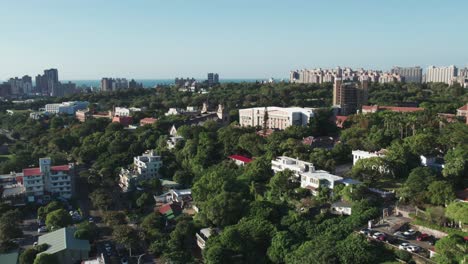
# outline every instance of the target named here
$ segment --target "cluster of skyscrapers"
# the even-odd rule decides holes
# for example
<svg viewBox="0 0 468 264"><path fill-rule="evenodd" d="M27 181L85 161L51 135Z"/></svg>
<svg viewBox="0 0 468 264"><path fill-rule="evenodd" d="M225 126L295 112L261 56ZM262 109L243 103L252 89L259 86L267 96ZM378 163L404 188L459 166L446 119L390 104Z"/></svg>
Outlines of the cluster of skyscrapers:
<svg viewBox="0 0 468 264"><path fill-rule="evenodd" d="M32 79L30 76L26 75L20 78L18 77L11 78L6 82L0 85L0 97L7 97L18 98L24 96L38 95L41 96L64 96L78 92L77 91L76 84L70 82L66 83L60 83L58 75L58 69L46 69L42 75L38 74L35 78L35 85L33 85Z"/></svg>
<svg viewBox="0 0 468 264"><path fill-rule="evenodd" d="M129 82L124 78L102 78L101 81L101 91L114 91L126 89L132 89L141 88L144 86L140 83L138 83L133 79Z"/></svg>
<svg viewBox="0 0 468 264"><path fill-rule="evenodd" d="M383 83L401 82L414 83L422 83L439 82L451 85L455 83L458 83L465 87L468 87L468 68L458 69L456 66L440 67L431 66L426 69L424 75L422 67L416 66L414 67L393 67L390 72L385 72L377 70L370 70L360 69L356 70L349 68L342 68L338 67L334 69L307 69L291 71L290 74L290 82L295 83L324 83L329 82L333 83L337 79L352 81L365 81Z"/></svg>

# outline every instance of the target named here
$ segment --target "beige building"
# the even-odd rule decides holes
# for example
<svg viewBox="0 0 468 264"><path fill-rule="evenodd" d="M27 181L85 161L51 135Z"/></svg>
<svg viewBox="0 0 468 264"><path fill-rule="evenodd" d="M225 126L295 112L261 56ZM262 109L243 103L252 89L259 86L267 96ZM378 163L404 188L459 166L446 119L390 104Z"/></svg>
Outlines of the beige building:
<svg viewBox="0 0 468 264"><path fill-rule="evenodd" d="M452 65L451 66L445 67L440 67L430 66L428 69L427 67L425 83L436 82L440 82L449 84L452 80L453 78L457 76L457 67L456 67Z"/></svg>
<svg viewBox="0 0 468 264"><path fill-rule="evenodd" d="M307 108L291 107L287 108L279 107L256 107L258 108L239 109L239 122L241 126L248 127L264 127L264 118L267 117L266 125L268 129L276 129L283 130L292 125L303 126L307 125L309 121L314 115L315 108Z"/></svg>
<svg viewBox="0 0 468 264"><path fill-rule="evenodd" d="M368 96L368 80L363 80L359 82L353 81L345 81L340 78L337 78L334 83L333 92L333 105L340 108L341 115L348 115L356 113L356 111L360 109L362 105L367 104Z"/></svg>

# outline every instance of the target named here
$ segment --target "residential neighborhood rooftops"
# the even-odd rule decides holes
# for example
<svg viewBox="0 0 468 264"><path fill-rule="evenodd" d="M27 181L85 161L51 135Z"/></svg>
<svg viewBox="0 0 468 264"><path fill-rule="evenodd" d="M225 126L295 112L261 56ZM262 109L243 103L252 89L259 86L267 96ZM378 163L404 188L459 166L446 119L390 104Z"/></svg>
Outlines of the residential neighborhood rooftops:
<svg viewBox="0 0 468 264"><path fill-rule="evenodd" d="M62 228L44 235L40 236L39 235L38 244L45 244L49 245L48 249L42 253L53 254L59 252L66 249L85 250L90 251L90 245L88 240L75 239L74 234L76 229L71 227L65 227L67 228Z"/></svg>

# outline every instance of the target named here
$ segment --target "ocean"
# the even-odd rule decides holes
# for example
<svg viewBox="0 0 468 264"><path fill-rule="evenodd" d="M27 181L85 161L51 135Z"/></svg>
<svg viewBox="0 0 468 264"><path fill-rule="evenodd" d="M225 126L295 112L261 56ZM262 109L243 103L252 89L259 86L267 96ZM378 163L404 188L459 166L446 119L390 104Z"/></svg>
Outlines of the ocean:
<svg viewBox="0 0 468 264"><path fill-rule="evenodd" d="M157 85L167 85L174 84L174 79L135 79L136 82L141 83L142 83L145 88L151 88ZM61 80L62 83L65 83L69 81L77 84L77 86L100 87L101 81L99 80ZM221 79L220 82L223 83L236 83L249 82L264 81L268 79L263 79L259 78L261 79ZM205 81L203 80L196 80L199 81Z"/></svg>

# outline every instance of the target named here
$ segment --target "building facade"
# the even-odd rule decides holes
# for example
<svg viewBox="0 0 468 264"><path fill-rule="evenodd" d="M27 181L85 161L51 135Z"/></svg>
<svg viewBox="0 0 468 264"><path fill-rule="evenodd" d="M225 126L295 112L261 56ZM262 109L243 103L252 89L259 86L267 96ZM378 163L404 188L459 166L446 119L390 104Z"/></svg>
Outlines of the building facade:
<svg viewBox="0 0 468 264"><path fill-rule="evenodd" d="M134 188L135 185L138 181L159 178L159 169L163 166L162 157L158 155L152 150L151 151L147 151L141 156L134 157L134 161L130 169L122 169L119 176L119 185L121 189L125 192L129 191Z"/></svg>
<svg viewBox="0 0 468 264"><path fill-rule="evenodd" d="M89 104L89 102L83 101L71 101L69 102L64 102L57 104L46 104L45 107L45 112L49 113L50 114L60 114L75 115L76 111L81 110L83 110L87 108Z"/></svg>
<svg viewBox="0 0 468 264"><path fill-rule="evenodd" d="M391 71L392 73L397 74L404 78L404 81L408 83L421 83L423 74L422 72L422 68L418 66L414 67L394 67Z"/></svg>
<svg viewBox="0 0 468 264"><path fill-rule="evenodd" d="M292 125L303 126L307 125L312 117L314 116L314 111L317 109L311 108L307 108L291 107L287 108L279 107L259 107L255 108L239 109L239 125L246 127L263 127L266 123L267 129L276 129L283 130Z"/></svg>
<svg viewBox="0 0 468 264"><path fill-rule="evenodd" d="M439 67L431 66L427 68L426 73L425 81L426 83L435 82L440 82L444 83L449 84L453 78L457 76L457 67L456 67L452 65L451 66L445 67Z"/></svg>
<svg viewBox="0 0 468 264"><path fill-rule="evenodd" d="M39 168L31 168L23 169L23 175L21 179L22 184L23 184L29 201L33 201L37 198L47 195L56 195L68 199L72 198L74 186L74 164L51 166L51 158L41 158L39 161Z"/></svg>
<svg viewBox="0 0 468 264"><path fill-rule="evenodd" d="M334 83L333 92L333 105L339 108L341 115L348 115L356 113L356 111L360 109L362 105L367 104L368 96L368 80L356 81L346 81L340 78L337 78Z"/></svg>
<svg viewBox="0 0 468 264"><path fill-rule="evenodd" d="M209 88L210 87L216 85L220 84L219 83L219 77L218 73L208 73L207 79L208 83Z"/></svg>

